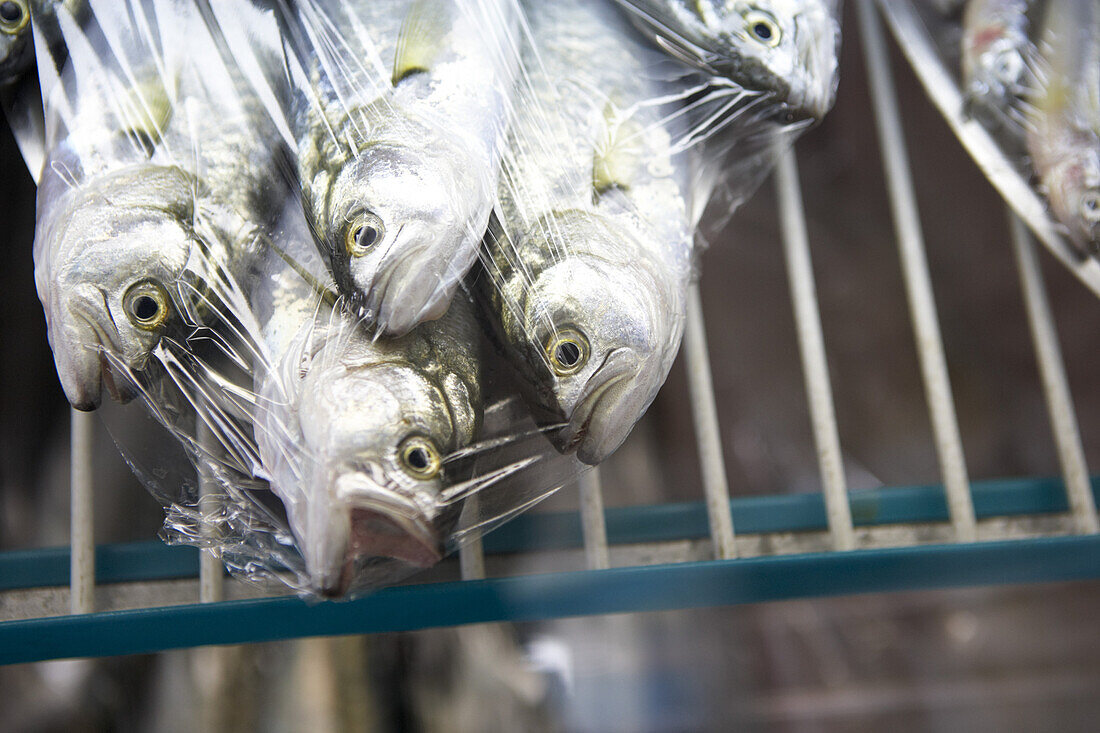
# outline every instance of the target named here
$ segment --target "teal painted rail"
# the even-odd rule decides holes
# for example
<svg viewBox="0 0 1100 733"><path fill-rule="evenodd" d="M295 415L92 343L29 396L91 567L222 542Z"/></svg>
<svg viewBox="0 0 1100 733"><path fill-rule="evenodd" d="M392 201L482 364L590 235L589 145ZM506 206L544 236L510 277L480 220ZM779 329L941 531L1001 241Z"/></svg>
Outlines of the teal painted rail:
<svg viewBox="0 0 1100 733"><path fill-rule="evenodd" d="M311 605L295 598L279 598L56 617L0 623L0 663L17 663L60 658L132 654L203 645L254 642L310 636L398 631L496 621L526 621L596 614L681 609L820 596L975 585L1068 581L1100 577L1100 535L944 545L675 564L394 587L353 602L328 602Z"/></svg>
<svg viewBox="0 0 1100 733"><path fill-rule="evenodd" d="M682 503L651 506L611 508L605 513L610 544L644 543L709 537L709 527L703 503ZM100 546L96 552L97 583L158 580L193 577L198 575L198 551L189 547L170 547L156 541ZM858 526L948 521L942 486L928 485L851 492L853 519ZM975 481L972 487L976 513L979 518L1045 514L1069 511L1063 484L1058 478ZM735 529L740 533L826 530L824 505L820 493L734 499L731 503ZM525 514L485 536L484 551L497 554L581 547L583 541L579 517L574 513ZM0 590L67 585L69 581L69 549L63 547L0 553ZM1100 476L1092 479L1093 491L1100 503Z"/></svg>
<svg viewBox="0 0 1100 733"><path fill-rule="evenodd" d="M607 509L608 538L611 545L703 538L709 536L705 508L700 502L616 508ZM198 572L198 551L189 547L172 547L153 541L102 546L96 551L97 582L103 583L195 577ZM942 486L930 485L851 492L851 506L856 525L863 525L948 521ZM973 483L975 511L980 518L1055 513L1068 511L1062 480L1056 478L1006 479ZM736 499L730 502L736 529L742 533L826 530L824 506L819 493ZM488 553L509 553L570 548L582 546L580 520L575 513L526 514L486 536L484 544ZM65 585L69 580L69 549L61 547L0 553L0 590ZM1092 479L1094 493L1100 501L1100 476Z"/></svg>

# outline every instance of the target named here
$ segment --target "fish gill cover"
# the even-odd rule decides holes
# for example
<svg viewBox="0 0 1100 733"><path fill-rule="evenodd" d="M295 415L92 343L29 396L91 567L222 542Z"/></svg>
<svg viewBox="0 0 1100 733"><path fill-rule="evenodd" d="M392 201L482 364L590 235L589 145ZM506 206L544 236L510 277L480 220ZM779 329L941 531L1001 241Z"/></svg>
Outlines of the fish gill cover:
<svg viewBox="0 0 1100 733"><path fill-rule="evenodd" d="M71 0L30 4L44 121L35 242L35 276L61 384L75 408L102 410L109 425L143 405L159 449L119 444L130 465L166 509L165 540L208 547L242 578L288 585L304 595L343 597L397 581L541 500L617 450L657 394L680 347L689 288L702 247L696 228L707 206L725 218L753 192L781 150L830 108L835 93L838 26L835 6L823 0L694 3L621 0L303 0L293 1Z"/></svg>

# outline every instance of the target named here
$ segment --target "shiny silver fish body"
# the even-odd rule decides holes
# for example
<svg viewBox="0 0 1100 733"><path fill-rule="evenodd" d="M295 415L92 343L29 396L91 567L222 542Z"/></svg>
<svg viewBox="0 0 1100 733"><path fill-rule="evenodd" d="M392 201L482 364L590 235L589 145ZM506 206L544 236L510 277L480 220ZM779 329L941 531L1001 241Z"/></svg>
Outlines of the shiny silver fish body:
<svg viewBox="0 0 1100 733"><path fill-rule="evenodd" d="M499 193L501 216L488 241L487 277L480 279L499 341L523 380L533 412L556 447L594 465L619 447L656 395L675 357L682 333L692 257L691 178L685 157L672 155L672 142L678 132L665 122L663 105L649 103L676 91L663 81L662 64L676 64L647 46L611 3L573 0L545 3L532 1L526 5L534 44L524 53L531 87L519 96Z"/></svg>
<svg viewBox="0 0 1100 733"><path fill-rule="evenodd" d="M663 48L687 63L697 66L714 75L725 77L747 90L770 93L785 117L820 119L833 106L838 80L839 25L835 15L835 4L830 0L615 0L626 12L634 24Z"/></svg>
<svg viewBox="0 0 1100 733"><path fill-rule="evenodd" d="M97 18L86 35L65 12L58 13L70 58L58 86L46 92L48 155L38 190L34 252L36 286L46 314L48 335L61 383L71 403L79 409L95 409L105 389L120 401L132 397L132 382L119 372L142 372L162 339L192 329L202 321L201 302L246 270L262 248L265 233L285 193L278 142L261 107L220 61L216 47L196 11L157 18L149 5L143 6L171 44L172 30L180 46L154 52L135 34L127 51L114 56L98 26L125 32L126 7L119 5L120 17Z"/></svg>
<svg viewBox="0 0 1100 733"><path fill-rule="evenodd" d="M961 45L961 68L964 99L969 113L989 125L1004 124L1009 118L1009 112L1019 96L1026 90L1029 63L1028 8L1032 0L968 0L963 17L963 35Z"/></svg>
<svg viewBox="0 0 1100 733"><path fill-rule="evenodd" d="M342 595L355 580L356 570L368 558L395 558L417 567L429 566L441 559L450 522L456 521L461 502L446 504L441 495L449 479L446 456L474 441L482 416L479 332L468 297L458 293L446 314L400 338L372 340L364 323L323 302L314 288L278 256L269 257L271 275L263 277L253 296L270 355L271 370L258 372L256 391L264 408L255 422L260 453L274 490L286 507L313 590L324 595ZM278 236L278 244L320 283L325 272L303 221Z"/></svg>
<svg viewBox="0 0 1100 733"><path fill-rule="evenodd" d="M1084 252L1100 253L1100 5L1093 0L1048 0L1039 48L1036 87L1029 97L1027 142L1031 160L1055 216L1068 229L1071 240Z"/></svg>
<svg viewBox="0 0 1100 733"><path fill-rule="evenodd" d="M440 317L475 258L493 204L517 54L512 49L517 19L514 0L317 0L301 4L298 22L309 36L308 83L298 91L293 119L299 142L299 170L305 206L319 247L343 293L349 296L360 313L384 333L401 336L422 322Z"/></svg>

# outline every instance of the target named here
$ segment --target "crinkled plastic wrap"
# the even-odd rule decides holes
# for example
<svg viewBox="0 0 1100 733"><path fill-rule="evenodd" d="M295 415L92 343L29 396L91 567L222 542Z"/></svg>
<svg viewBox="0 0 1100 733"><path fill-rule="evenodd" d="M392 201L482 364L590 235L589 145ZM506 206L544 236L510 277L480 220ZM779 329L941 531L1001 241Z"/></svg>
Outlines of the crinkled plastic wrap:
<svg viewBox="0 0 1100 733"><path fill-rule="evenodd" d="M700 248L697 226L709 202L721 219L754 190L780 150L830 108L836 87L837 19L832 3L810 0L739 5L618 0L414 0L302 0L291 2L97 1L34 18L46 133L37 207L35 274L62 387L80 410L102 406L109 427L143 410L150 427L140 444L120 439L120 449L151 492L166 506L165 539L211 548L237 574L254 581L283 583L306 595L346 596L399 580L542 499L618 448L659 391L680 346L688 292Z"/></svg>
<svg viewBox="0 0 1100 733"><path fill-rule="evenodd" d="M954 71L964 102L964 114L988 129L1025 179L1034 181L1036 190L1046 199L1051 217L1082 259L1100 252L1100 91L1100 6L1092 0L960 0L938 3L916 2L912 3L936 43L945 67Z"/></svg>

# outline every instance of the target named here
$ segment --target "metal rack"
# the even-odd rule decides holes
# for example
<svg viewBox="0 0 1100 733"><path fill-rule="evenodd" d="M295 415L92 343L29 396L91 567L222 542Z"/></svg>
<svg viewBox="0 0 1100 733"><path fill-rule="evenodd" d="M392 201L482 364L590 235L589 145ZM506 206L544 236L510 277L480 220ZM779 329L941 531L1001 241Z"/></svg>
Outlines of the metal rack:
<svg viewBox="0 0 1100 733"><path fill-rule="evenodd" d="M92 535L91 441L94 417L72 412L72 547L0 553L0 663L148 652L172 648L336 634L393 631L484 622L696 607L815 596L968 585L1100 578L1100 543L1096 509L1100 479L1090 480L1034 243L1018 218L1012 218L1013 243L1029 323L1063 477L971 482L967 475L884 34L872 0L855 0L905 285L943 485L847 491L794 152L781 156L775 177L780 221L822 493L729 499L699 291L691 290L684 350L705 502L604 509L597 470L581 478L581 513L529 513L462 549L457 562L447 561L413 581L354 602L309 604L293 597L256 597L252 587L225 581L219 561L194 549L147 542L95 547ZM904 33L905 3L880 0L895 35ZM502 576L503 559L529 555L537 573ZM1057 237L1048 241L1043 230L1042 241L1058 255ZM1092 274L1077 273L1092 288Z"/></svg>

